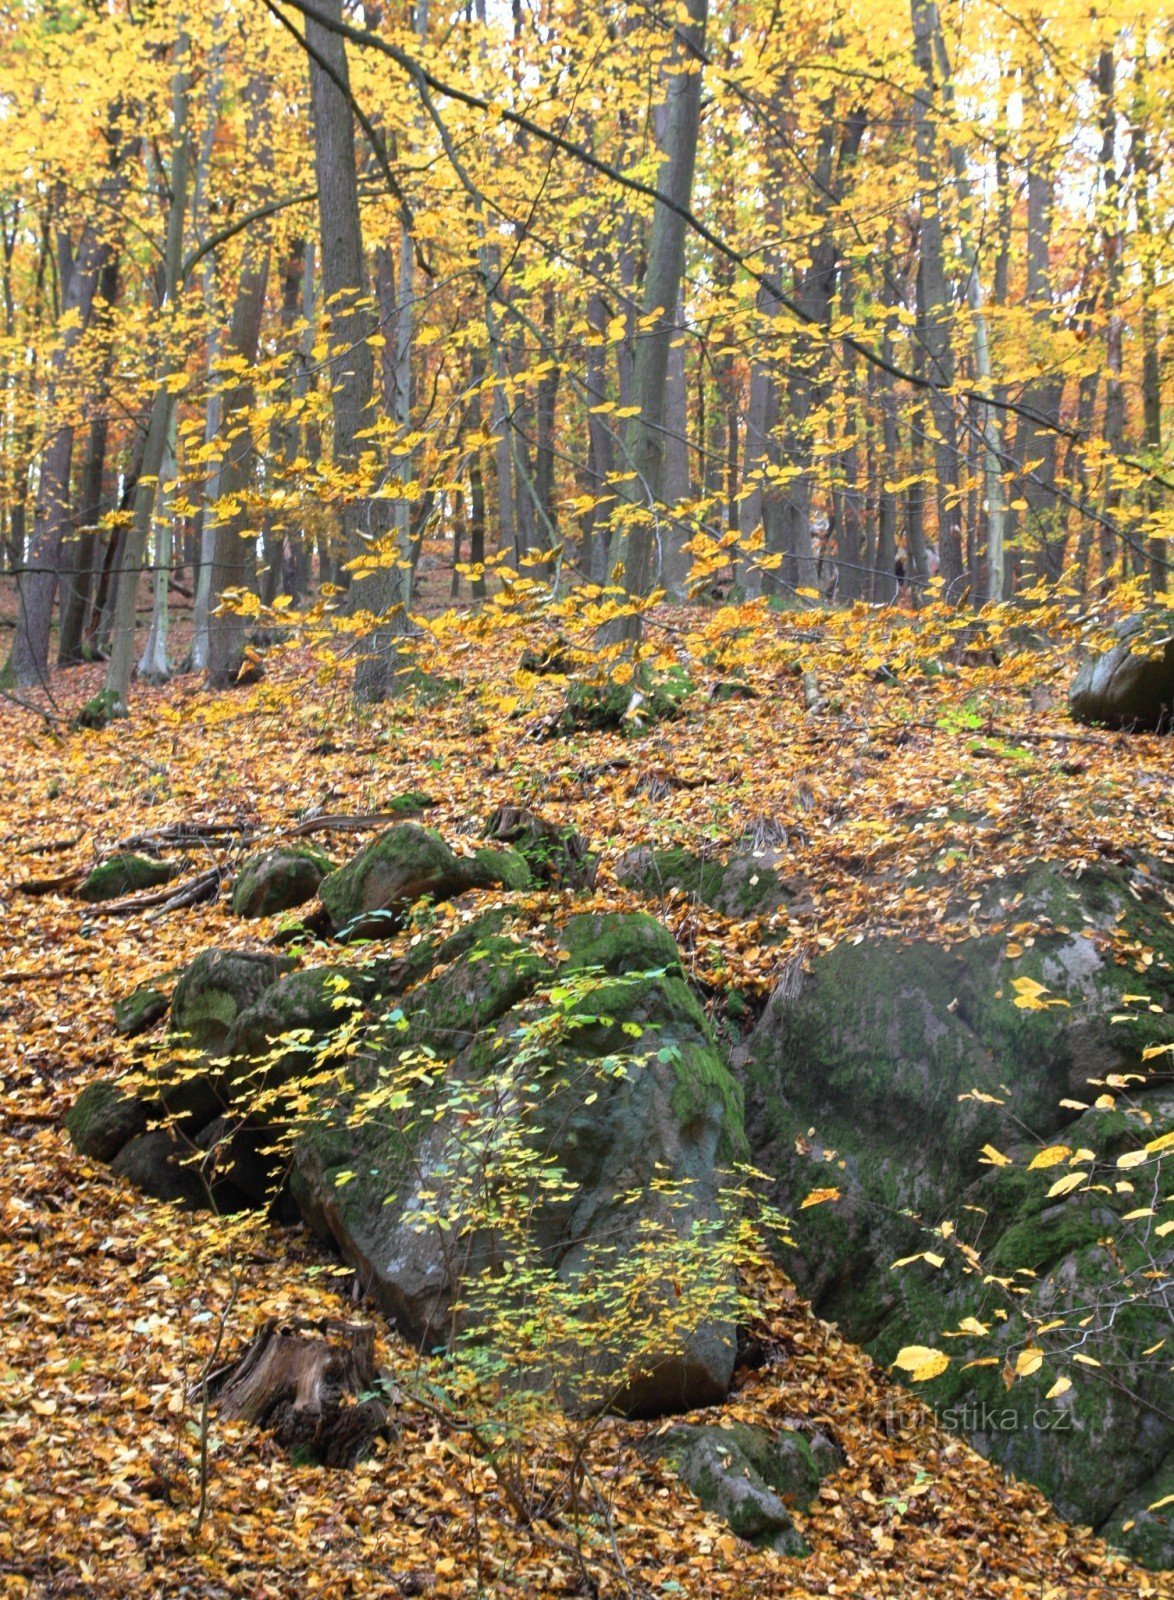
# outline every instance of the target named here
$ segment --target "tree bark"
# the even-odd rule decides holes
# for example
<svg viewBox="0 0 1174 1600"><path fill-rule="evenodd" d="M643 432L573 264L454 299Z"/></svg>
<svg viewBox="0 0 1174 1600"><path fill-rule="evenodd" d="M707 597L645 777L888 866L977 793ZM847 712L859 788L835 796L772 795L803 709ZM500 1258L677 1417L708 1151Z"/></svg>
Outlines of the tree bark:
<svg viewBox="0 0 1174 1600"><path fill-rule="evenodd" d="M392 690L410 594L411 553L403 521L390 539L389 501L372 496L378 469L369 445L361 437L373 422L373 354L369 341L376 321L367 290L359 209L353 114L350 101L347 56L343 38L307 11L306 18L320 231L323 294L330 322L330 371L333 400L335 465L353 478L342 517L348 563L371 562L353 573L349 595L351 613L370 614L372 625L362 640L353 689L357 702L378 702ZM341 21L341 0L322 0L316 10L331 23Z"/></svg>
<svg viewBox="0 0 1174 1600"><path fill-rule="evenodd" d="M654 205L647 271L643 287L643 320L655 318L637 344L632 377L633 403L641 409L631 420L625 436L625 468L635 471L636 479L623 488L633 512L619 544L622 581L628 595L639 600L652 586L659 553L660 511L664 498L666 380L685 259L685 221L680 211L658 201ZM689 22L677 24L676 33L678 69L669 81L665 119L664 158L658 173L657 190L683 211L690 207L698 138L707 0L684 0ZM638 643L642 631L639 611L623 613L609 631L612 642Z"/></svg>

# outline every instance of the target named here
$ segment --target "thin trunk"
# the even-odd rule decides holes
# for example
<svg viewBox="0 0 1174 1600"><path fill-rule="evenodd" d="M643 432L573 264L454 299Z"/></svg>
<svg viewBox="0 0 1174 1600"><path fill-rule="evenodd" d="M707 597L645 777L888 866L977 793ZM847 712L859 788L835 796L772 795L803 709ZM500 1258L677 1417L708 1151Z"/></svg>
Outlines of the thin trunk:
<svg viewBox="0 0 1174 1600"><path fill-rule="evenodd" d="M632 376L633 403L639 407L625 435L625 464L637 474L634 482L623 486L634 512L621 540L622 581L627 594L638 599L648 593L655 573L659 539L659 509L664 497L664 426L667 370L685 258L685 212L691 203L698 134L707 0L684 0L689 22L678 24L678 69L669 80L663 158L656 186L677 209L655 204L642 303L648 326L637 347ZM642 634L639 612L619 617L611 632L612 639L637 642Z"/></svg>
<svg viewBox="0 0 1174 1600"><path fill-rule="evenodd" d="M160 308L166 321L157 362L158 380L149 420L141 470L136 493L133 522L126 535L119 560L113 606L111 647L104 686L118 708L126 711L134 662L134 637L139 577L148 543L157 482L164 459L174 401L169 389L169 380L178 369L177 352L166 346L179 286L191 151L187 123L187 94L189 83L189 42L182 32L176 43L172 93L172 149L169 179L169 206L164 264L164 292Z"/></svg>
<svg viewBox="0 0 1174 1600"><path fill-rule="evenodd" d="M947 597L957 601L964 576L957 490L959 463L957 424L950 390L955 382L951 296L946 273L935 116L937 87L934 41L937 24L935 0L911 0L915 62L925 86L914 98L914 121L920 203L919 311L915 335L926 355L926 375L932 385L930 411L933 422L938 514L938 544Z"/></svg>
<svg viewBox="0 0 1174 1600"><path fill-rule="evenodd" d="M343 38L309 14L306 21L306 38L311 49L310 68L324 300L329 304L335 464L354 479L343 517L348 562L361 565L353 572L349 597L351 612L370 617L355 675L354 698L368 702L381 700L393 689L402 635L406 632L411 568L410 547L402 523L393 533L388 501L371 494L381 476L369 442L363 437L373 422L373 355L369 341L376 322L367 292L358 198L353 116L350 101L347 57ZM341 0L323 0L317 10L331 22L341 20Z"/></svg>

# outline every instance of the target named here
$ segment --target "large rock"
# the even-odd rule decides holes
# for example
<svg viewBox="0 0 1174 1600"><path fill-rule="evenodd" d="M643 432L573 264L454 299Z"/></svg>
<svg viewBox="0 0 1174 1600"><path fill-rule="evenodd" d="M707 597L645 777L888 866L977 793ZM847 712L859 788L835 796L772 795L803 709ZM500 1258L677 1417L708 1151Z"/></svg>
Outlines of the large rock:
<svg viewBox="0 0 1174 1600"><path fill-rule="evenodd" d="M211 1197L221 1209L283 1203L277 1145L294 1154L289 1194L308 1222L337 1247L405 1334L427 1348L453 1332L491 1344L498 1313L508 1322L520 1308L508 1274L537 1272L545 1285L562 1284L563 1330L546 1358L569 1401L651 1415L716 1402L726 1395L735 1358L731 1256L713 1247L729 1221L722 1174L745 1150L740 1091L729 1075L667 931L650 916L590 915L572 918L561 932L566 958L555 972L548 954L510 931L508 913L498 908L441 942L422 941L404 958L280 975L280 963L222 951L197 958L178 984L172 1020L198 1045L188 1060L154 1069L127 1134L138 1133L141 1115L171 1113L178 1126L128 1139L116 1155L115 1168L157 1197L195 1206ZM520 1201L511 1217L494 1216L505 1185ZM646 1262L645 1282L635 1311L630 1276Z"/></svg>
<svg viewBox="0 0 1174 1600"><path fill-rule="evenodd" d="M307 1219L339 1248L405 1335L428 1347L444 1340L453 1322L476 1326L480 1275L505 1247L553 1266L562 1282L590 1285L639 1252L652 1230L687 1239L717 1225L722 1167L743 1151L740 1096L715 1047L703 1012L685 984L673 940L649 917L572 918L563 935L571 956L558 973L557 999L532 999L548 968L533 949L504 935L489 935L404 998L402 1023L382 1041L382 1058L357 1071L352 1095L298 1146L293 1191ZM727 1391L734 1363L734 1328L713 1315L677 1335L666 1334L674 1309L648 1312L656 1336L633 1362L631 1347L609 1345L609 1330L601 1326L581 1348L570 1387L585 1404L607 1401L630 1413L655 1414L718 1401ZM489 1229L474 1194L488 1149L510 1121L523 1132L512 1148L529 1152L536 1184L528 1206L526 1239ZM397 1084L405 1064L420 1087L402 1131L388 1115L356 1119L353 1108L381 1084ZM461 1216L477 1215L480 1225L470 1234Z"/></svg>
<svg viewBox="0 0 1174 1600"><path fill-rule="evenodd" d="M334 870L334 865L326 855L309 845L285 845L250 857L244 863L234 885L231 904L234 915L250 919L268 916L300 906L314 897L323 878Z"/></svg>
<svg viewBox="0 0 1174 1600"><path fill-rule="evenodd" d="M1161 615L1132 617L1114 629L1121 641L1105 652L1082 663L1068 696L1072 716L1079 721L1127 731L1174 731L1174 611Z"/></svg>
<svg viewBox="0 0 1174 1600"><path fill-rule="evenodd" d="M79 1154L99 1161L110 1162L131 1139L147 1130L147 1109L142 1101L111 1080L96 1080L83 1090L65 1116L63 1125Z"/></svg>
<svg viewBox="0 0 1174 1600"><path fill-rule="evenodd" d="M781 870L782 853L772 849L738 852L726 860L701 856L683 848L657 850L642 846L625 853L617 864L616 877L621 884L651 898L662 898L675 891L705 903L734 920L768 916L805 894L804 886Z"/></svg>
<svg viewBox="0 0 1174 1600"><path fill-rule="evenodd" d="M758 1546L766 1546L788 1556L804 1556L808 1549L796 1529L791 1514L792 1507L806 1510L816 1496L822 1478L841 1465L837 1450L825 1436L817 1433L811 1441L792 1429L777 1432L751 1424L730 1421L709 1425L676 1424L654 1435L644 1446L645 1454L666 1459L704 1508L721 1517L736 1535Z"/></svg>
<svg viewBox="0 0 1174 1600"><path fill-rule="evenodd" d="M1045 865L999 885L973 913L980 934L948 949L920 940L875 939L839 947L783 979L741 1055L756 1162L774 1175L776 1203L798 1221L799 1250L787 1264L820 1311L887 1363L904 1344L933 1345L952 1355L947 1372L917 1389L994 1460L1045 1488L1064 1514L1097 1526L1158 1466L1173 1443L1164 1369L1144 1353L1165 1337L1167 1315L1145 1274L1170 1270L1169 1250L1148 1225L1121 1221L1141 1200L1119 1186L1116 1158L1172 1125L1174 1101L1143 1052L1170 1039L1174 1022L1174 948L1167 895L1152 875L1092 869L1078 879ZM1101 1383L1061 1357L1007 1392L999 1370L1003 1351L1022 1349L1030 1318L1061 1321L1115 1380ZM1040 1140L1098 1152L1106 1180L1082 1193L1047 1197L1059 1170L1027 1170ZM992 1318L995 1299L952 1240L976 1244L987 1270L1015 1286L1006 1322ZM1025 978L1047 987L1042 1010L1016 1007L1014 982ZM1113 1074L1138 1073L1115 1106L1091 1107ZM1114 941L1122 950L1155 951L1144 977L1113 953ZM1074 1387L1054 1404L1044 1398L1058 1372L1071 1370ZM824 1187L840 1190L840 1200L801 1210L803 1199ZM929 1249L945 1260L892 1270L893 1262ZM981 934L982 922L1015 931L1023 952L1007 957L1008 932ZM1011 1166L982 1165L985 1145L1010 1159ZM973 1316L991 1329L983 1336L961 1328ZM931 1231L946 1220L954 1225L950 1243ZM1150 1002L1123 1004L1122 995L1142 991ZM995 1365L965 1369L967 1361L993 1357Z"/></svg>
<svg viewBox="0 0 1174 1600"><path fill-rule="evenodd" d="M165 884L175 876L176 868L170 863L131 853L125 853L114 856L94 867L84 879L77 892L79 898L86 902L95 903L118 899L136 892Z"/></svg>
<svg viewBox="0 0 1174 1600"><path fill-rule="evenodd" d="M388 935L398 928L408 907L425 895L437 900L450 899L473 888L500 884L512 889L525 888L530 876L523 860L510 850L484 850L471 857L458 857L437 833L408 822L389 829L347 864L323 879L318 892L338 936L348 938Z"/></svg>
<svg viewBox="0 0 1174 1600"><path fill-rule="evenodd" d="M230 1029L239 1014L253 1004L281 975L292 967L292 961L267 954L213 949L202 953L185 969L176 987L172 1001L171 1024L173 1033L193 1048L216 1055L223 1049Z"/></svg>

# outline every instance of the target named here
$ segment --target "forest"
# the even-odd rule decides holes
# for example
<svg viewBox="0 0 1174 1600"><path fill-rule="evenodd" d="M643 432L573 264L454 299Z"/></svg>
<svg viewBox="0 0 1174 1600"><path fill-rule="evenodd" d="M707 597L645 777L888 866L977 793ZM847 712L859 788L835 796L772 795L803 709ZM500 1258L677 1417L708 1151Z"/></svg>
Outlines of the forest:
<svg viewBox="0 0 1174 1600"><path fill-rule="evenodd" d="M0 1596L57 1597L860 1596L1056 1600L1173 1595L1174 983L1174 455L1169 359L1174 291L1174 14L1162 3L1000 0L603 0L9 0L0 31Z"/></svg>

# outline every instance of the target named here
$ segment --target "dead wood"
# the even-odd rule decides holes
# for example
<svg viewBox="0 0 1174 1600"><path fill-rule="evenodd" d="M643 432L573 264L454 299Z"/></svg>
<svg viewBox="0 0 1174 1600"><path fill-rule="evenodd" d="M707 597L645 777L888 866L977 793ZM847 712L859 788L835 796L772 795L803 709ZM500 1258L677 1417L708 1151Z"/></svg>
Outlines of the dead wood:
<svg viewBox="0 0 1174 1600"><path fill-rule="evenodd" d="M385 811L361 814L321 813L306 817L289 829L285 830L287 836L296 837L319 831L360 831L387 824L401 822L407 819L400 813Z"/></svg>
<svg viewBox="0 0 1174 1600"><path fill-rule="evenodd" d="M387 1406L371 1392L376 1382L373 1326L330 1319L282 1322L266 1321L236 1361L207 1378L209 1398L222 1417L242 1419L273 1433L279 1443L307 1463L336 1467L352 1467L387 1425Z"/></svg>
<svg viewBox="0 0 1174 1600"><path fill-rule="evenodd" d="M594 888L599 860L590 852L588 841L571 827L555 824L526 808L506 803L498 807L489 820L485 833L485 838L514 846L522 855L537 878L552 885L587 889Z"/></svg>
<svg viewBox="0 0 1174 1600"><path fill-rule="evenodd" d="M27 880L15 886L16 891L25 895L35 897L58 893L71 893L87 876L87 869L74 869L67 872L52 876Z"/></svg>
<svg viewBox="0 0 1174 1600"><path fill-rule="evenodd" d="M93 908L105 915L132 915L140 911L154 909L157 916L171 910L204 902L216 898L223 876L221 868L213 867L178 885L169 884L157 889L105 903Z"/></svg>

